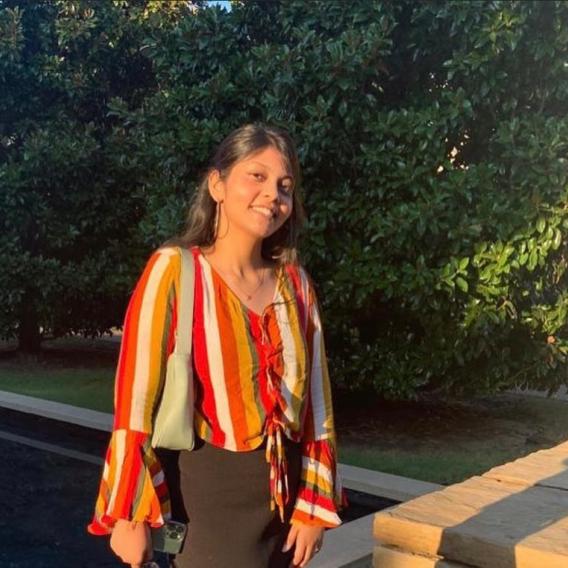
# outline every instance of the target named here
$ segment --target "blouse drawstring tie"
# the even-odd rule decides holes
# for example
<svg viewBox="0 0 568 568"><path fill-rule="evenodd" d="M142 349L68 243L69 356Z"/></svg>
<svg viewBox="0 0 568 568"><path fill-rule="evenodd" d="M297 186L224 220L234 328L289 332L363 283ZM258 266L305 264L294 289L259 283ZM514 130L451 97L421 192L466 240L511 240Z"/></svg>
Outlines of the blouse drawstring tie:
<svg viewBox="0 0 568 568"><path fill-rule="evenodd" d="M266 328L267 322L265 317L269 314L265 312L261 320L261 337L266 359L266 368L267 390L274 402L274 409L266 419L265 431L267 436L265 459L270 465L270 506L272 511L277 507L281 521L284 522L284 508L289 500L289 492L286 457L282 439L284 423L279 417L279 408L281 403L279 394L279 385L281 378L274 370L275 363L282 351L282 347L275 347L270 342L268 332Z"/></svg>
<svg viewBox="0 0 568 568"><path fill-rule="evenodd" d="M287 463L282 441L282 425L273 414L267 425L266 461L270 464L270 479L271 511L278 507L280 519L284 523L284 508L289 500L289 492L287 470Z"/></svg>

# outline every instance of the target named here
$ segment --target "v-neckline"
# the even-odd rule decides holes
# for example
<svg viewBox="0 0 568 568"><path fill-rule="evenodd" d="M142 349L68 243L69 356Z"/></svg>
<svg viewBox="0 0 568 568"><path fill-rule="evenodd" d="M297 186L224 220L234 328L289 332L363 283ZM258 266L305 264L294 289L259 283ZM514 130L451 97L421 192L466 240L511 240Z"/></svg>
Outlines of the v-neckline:
<svg viewBox="0 0 568 568"><path fill-rule="evenodd" d="M199 247L196 247L199 255L204 261L210 269L222 283L223 285L236 300L243 309L248 313L258 318L262 318L267 310L275 303L279 292L280 284L283 272L283 265L278 265L276 268L276 280L272 299L264 308L260 314L245 304L244 302L228 284L220 273L216 270L203 253Z"/></svg>

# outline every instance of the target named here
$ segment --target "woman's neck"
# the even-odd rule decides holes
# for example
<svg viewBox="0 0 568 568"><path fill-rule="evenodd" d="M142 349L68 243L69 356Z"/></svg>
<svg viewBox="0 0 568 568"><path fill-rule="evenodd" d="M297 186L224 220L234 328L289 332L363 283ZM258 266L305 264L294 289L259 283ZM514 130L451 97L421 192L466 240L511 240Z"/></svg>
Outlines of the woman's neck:
<svg viewBox="0 0 568 568"><path fill-rule="evenodd" d="M202 252L213 260L217 266L238 278L246 278L247 274L257 273L260 269L272 266L273 263L269 263L263 258L261 253L262 247L262 241L253 241L245 242L235 239L218 239L211 247L201 247Z"/></svg>

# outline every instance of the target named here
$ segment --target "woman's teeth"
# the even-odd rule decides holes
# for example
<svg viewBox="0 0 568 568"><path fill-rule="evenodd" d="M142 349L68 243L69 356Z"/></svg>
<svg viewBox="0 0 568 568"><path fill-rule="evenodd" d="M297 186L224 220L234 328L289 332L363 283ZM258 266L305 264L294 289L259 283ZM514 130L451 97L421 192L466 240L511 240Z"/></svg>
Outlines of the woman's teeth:
<svg viewBox="0 0 568 568"><path fill-rule="evenodd" d="M267 219L271 219L276 215L273 215L272 211L267 208L263 207L252 207L254 210L264 215Z"/></svg>

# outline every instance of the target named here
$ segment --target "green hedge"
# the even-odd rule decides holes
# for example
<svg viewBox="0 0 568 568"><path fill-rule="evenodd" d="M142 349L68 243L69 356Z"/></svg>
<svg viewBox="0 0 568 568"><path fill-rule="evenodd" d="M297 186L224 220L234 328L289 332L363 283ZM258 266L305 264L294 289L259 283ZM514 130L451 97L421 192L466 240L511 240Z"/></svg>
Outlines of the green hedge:
<svg viewBox="0 0 568 568"><path fill-rule="evenodd" d="M304 174L304 193L309 219L302 247L303 260L319 285L330 365L336 384L356 388L372 388L389 397L413 397L425 389L477 392L524 386L552 389L566 381L567 319L566 275L568 102L568 4L564 2L414 2L352 1L294 0L233 2L231 12L212 7L186 14L154 13L145 23L143 40L132 39L151 69L151 78L129 96L106 91L109 128L104 132L102 150L119 180L127 180L127 195L113 194L114 183L107 186L111 204L136 203L137 216L123 223L138 264L130 269L134 279L144 254L180 228L195 183L215 145L232 129L250 120L286 126L298 142Z"/></svg>

